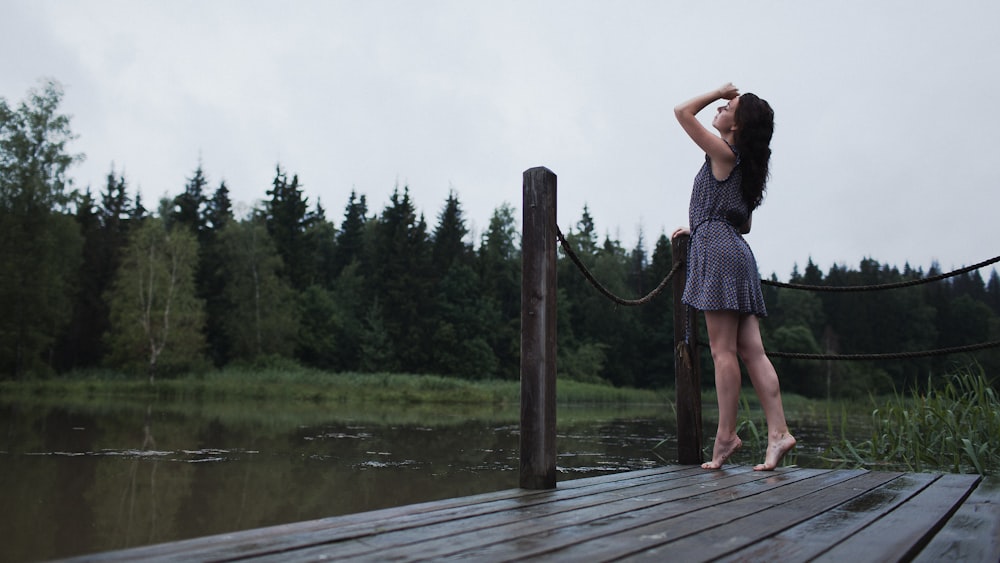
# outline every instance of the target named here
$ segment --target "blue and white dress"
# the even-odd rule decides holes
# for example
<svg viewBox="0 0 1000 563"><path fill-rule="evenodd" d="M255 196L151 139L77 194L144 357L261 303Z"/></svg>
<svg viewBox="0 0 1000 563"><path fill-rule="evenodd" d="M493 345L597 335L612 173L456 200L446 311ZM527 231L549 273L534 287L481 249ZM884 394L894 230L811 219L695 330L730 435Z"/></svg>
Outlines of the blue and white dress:
<svg viewBox="0 0 1000 563"><path fill-rule="evenodd" d="M700 310L731 310L764 317L767 313L762 293L758 268L752 251L738 229L749 217L750 210L743 199L740 187L742 175L738 151L732 148L737 157L736 165L728 178L720 181L713 177L710 158L706 155L705 162L695 178L689 209L691 233L687 264L687 281L681 302Z"/></svg>

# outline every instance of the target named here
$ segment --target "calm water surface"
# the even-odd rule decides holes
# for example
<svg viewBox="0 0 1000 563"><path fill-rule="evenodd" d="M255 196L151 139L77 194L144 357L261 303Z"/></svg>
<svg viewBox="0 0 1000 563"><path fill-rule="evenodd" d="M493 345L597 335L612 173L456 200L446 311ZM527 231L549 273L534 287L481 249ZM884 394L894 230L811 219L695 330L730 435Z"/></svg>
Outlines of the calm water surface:
<svg viewBox="0 0 1000 563"><path fill-rule="evenodd" d="M253 403L198 404L159 402L151 404L0 404L0 507L0 561L33 561L103 551L518 487L518 408L501 409L432 406L346 407L335 411L310 405ZM666 404L624 407L559 407L558 466L561 480L676 463L675 427L671 409ZM796 420L788 415L800 443L794 463L820 468L829 433L825 421ZM710 449L714 425L711 410L705 410L706 438ZM757 463L756 454L747 448L734 463Z"/></svg>

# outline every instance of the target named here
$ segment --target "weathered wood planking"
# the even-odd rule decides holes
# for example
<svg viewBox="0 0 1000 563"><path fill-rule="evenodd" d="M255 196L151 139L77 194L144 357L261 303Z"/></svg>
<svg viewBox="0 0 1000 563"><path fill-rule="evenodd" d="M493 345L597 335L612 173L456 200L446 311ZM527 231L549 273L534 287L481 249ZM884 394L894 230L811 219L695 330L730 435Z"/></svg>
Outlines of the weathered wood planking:
<svg viewBox="0 0 1000 563"><path fill-rule="evenodd" d="M505 560L582 561L626 560L729 561L852 561L938 560L1000 561L1000 486L996 479L981 480L979 476L784 468L772 473L754 472L746 467L728 467L722 471L704 471L698 467L672 466L663 468L568 481L549 491L517 489L196 539L81 557L87 561L180 560L328 561Z"/></svg>
<svg viewBox="0 0 1000 563"><path fill-rule="evenodd" d="M986 479L976 488L944 526L914 560L918 562L955 561L1000 561L1000 479Z"/></svg>

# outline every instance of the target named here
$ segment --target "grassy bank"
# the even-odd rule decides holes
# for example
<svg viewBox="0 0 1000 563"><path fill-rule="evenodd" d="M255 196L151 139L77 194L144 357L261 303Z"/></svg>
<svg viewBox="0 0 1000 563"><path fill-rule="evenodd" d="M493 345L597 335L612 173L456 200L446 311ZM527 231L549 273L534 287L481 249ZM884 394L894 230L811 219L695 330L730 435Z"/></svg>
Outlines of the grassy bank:
<svg viewBox="0 0 1000 563"><path fill-rule="evenodd" d="M932 471L943 470L958 473L977 473L985 475L1000 472L1000 399L979 366L963 370L932 386L925 392L913 391L909 394L898 394L885 400L873 400L871 439L853 442L845 438L831 448L831 455L836 459L852 465L868 467L896 468L914 471Z"/></svg>
<svg viewBox="0 0 1000 563"><path fill-rule="evenodd" d="M446 404L513 405L519 402L520 382L495 380L473 381L429 375L393 374L332 373L293 366L283 366L279 368L231 368L161 380L151 384L143 378L129 378L119 373L107 371L78 372L56 378L20 382L0 381L0 392L5 400L35 398L122 398L146 400L159 398L189 400L252 400L295 401L322 404ZM673 399L663 392L621 388L610 386L559 380L557 386L557 402L564 404L663 404Z"/></svg>

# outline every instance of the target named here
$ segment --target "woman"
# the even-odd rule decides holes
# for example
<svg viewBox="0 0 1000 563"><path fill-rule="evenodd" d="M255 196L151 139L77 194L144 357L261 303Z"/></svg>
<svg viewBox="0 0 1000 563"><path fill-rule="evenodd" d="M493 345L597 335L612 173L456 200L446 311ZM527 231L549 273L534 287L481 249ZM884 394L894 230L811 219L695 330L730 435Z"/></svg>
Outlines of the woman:
<svg viewBox="0 0 1000 563"><path fill-rule="evenodd" d="M773 131L773 112L767 102L750 93L739 95L739 90L730 83L718 89L696 97L676 107L675 115L685 131L706 154L705 162L695 179L689 210L690 227L677 229L672 235L691 234L687 271L687 285L681 301L703 311L714 365L719 411L719 422L711 461L701 465L706 469L718 469L743 444L736 432L741 375L739 361L743 361L765 412L768 428L768 445L764 462L755 466L755 470L773 470L796 442L788 430L783 411L777 375L762 346L758 317L766 315L757 266L751 250L741 235L749 231L752 210L760 205L768 176L769 146ZM703 126L695 115L720 98L729 102L719 107L712 124L718 136Z"/></svg>

